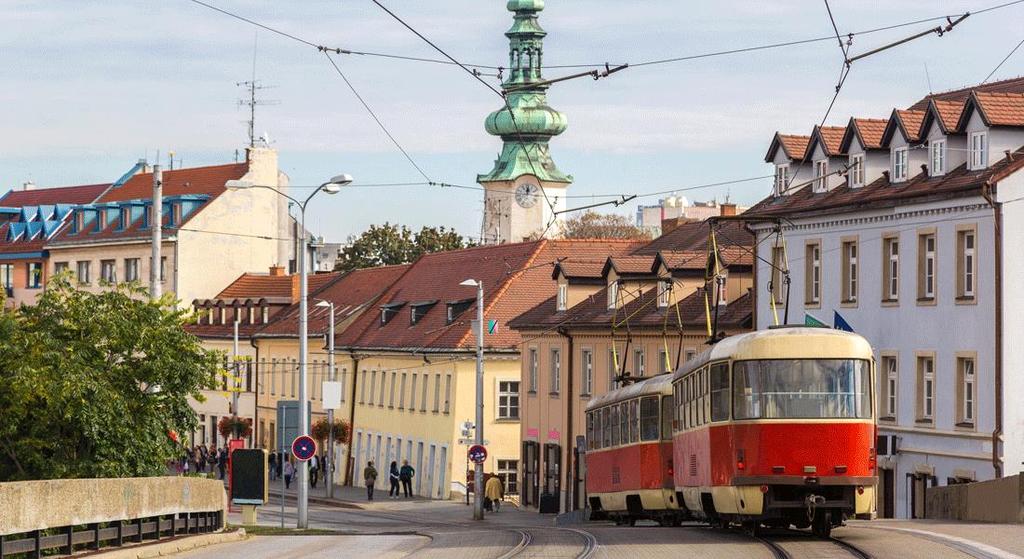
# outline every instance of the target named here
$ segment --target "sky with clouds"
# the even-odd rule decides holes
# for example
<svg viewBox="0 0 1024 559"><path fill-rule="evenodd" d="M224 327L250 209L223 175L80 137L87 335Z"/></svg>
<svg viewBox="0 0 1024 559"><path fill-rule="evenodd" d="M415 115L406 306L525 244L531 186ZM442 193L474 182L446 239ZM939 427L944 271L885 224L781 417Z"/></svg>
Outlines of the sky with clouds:
<svg viewBox="0 0 1024 559"><path fill-rule="evenodd" d="M235 83L251 77L255 50L257 78L270 87L261 96L281 102L257 111L257 134L267 133L294 185L311 185L344 171L363 184L415 182L423 180L376 125L318 50L257 28L186 0L108 0L103 2L7 0L0 5L0 130L0 191L30 180L44 186L113 181L140 159L174 151L186 167L231 162L246 142L246 111L236 104L243 91ZM588 78L558 84L549 91L549 104L568 115L569 129L552 142L552 153L560 168L576 177L570 194L644 193L771 174L762 159L775 130L807 134L825 113L843 60L834 40L770 50L631 68L596 82ZM831 35L833 31L823 2L778 0L699 2L671 0L548 0L540 22L547 31L545 65L629 63ZM478 173L489 172L501 142L483 131L483 119L502 102L458 67L342 54L334 60L396 138L434 181L472 186ZM1024 3L973 16L943 38L932 35L855 63L828 121L844 125L850 116L882 118L928 93L980 82L1019 41ZM368 0L207 0L217 6L319 44L350 49L435 58L439 55ZM353 188L316 202L308 219L311 229L336 242L382 221L454 227L466 235L479 235L482 192L422 186ZM386 1L386 5L454 56L468 63L507 65L507 31L512 19L502 0ZM833 13L842 34L935 16L981 10L1000 0L831 0ZM691 199L725 198L747 205L770 193L770 178L685 193ZM853 55L934 26L935 22L853 37ZM1024 52L1017 52L992 79L1018 76L1024 68ZM637 203L657 203L650 196L614 210L632 215ZM548 69L548 78L577 70Z"/></svg>

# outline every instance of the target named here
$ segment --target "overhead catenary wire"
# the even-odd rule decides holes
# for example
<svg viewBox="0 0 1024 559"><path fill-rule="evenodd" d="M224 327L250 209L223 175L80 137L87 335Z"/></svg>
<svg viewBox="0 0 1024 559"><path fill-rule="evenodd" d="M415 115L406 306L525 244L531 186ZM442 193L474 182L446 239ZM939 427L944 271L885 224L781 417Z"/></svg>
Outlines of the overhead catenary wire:
<svg viewBox="0 0 1024 559"><path fill-rule="evenodd" d="M987 82L1005 63L1024 43L1024 39L1021 39L1016 45L999 63L986 77L981 83L983 84Z"/></svg>

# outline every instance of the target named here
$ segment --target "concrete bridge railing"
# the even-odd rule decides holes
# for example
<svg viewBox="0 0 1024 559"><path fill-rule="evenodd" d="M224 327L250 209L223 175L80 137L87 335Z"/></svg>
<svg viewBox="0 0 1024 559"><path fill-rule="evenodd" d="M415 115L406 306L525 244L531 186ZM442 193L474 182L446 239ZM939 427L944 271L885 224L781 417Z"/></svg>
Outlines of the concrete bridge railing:
<svg viewBox="0 0 1024 559"><path fill-rule="evenodd" d="M226 495L221 481L189 477L154 477L148 478L48 480L0 483L0 558L17 553L31 553L38 555L42 550L60 548L67 554L79 550L121 545L125 541L141 541L223 529L226 508Z"/></svg>

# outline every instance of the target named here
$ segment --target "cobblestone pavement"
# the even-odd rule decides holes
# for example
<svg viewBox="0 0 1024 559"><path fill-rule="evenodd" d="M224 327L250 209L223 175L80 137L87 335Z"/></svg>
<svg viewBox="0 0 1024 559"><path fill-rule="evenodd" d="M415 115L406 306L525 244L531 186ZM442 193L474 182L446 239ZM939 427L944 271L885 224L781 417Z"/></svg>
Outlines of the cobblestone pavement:
<svg viewBox="0 0 1024 559"><path fill-rule="evenodd" d="M462 503L421 500L384 500L370 503L346 502L342 508L317 502L310 505L310 527L334 530L339 536L299 536L255 537L242 544L227 544L191 553L185 557L224 559L272 556L278 559L292 557L422 557L428 559L595 558L642 557L649 559L677 557L767 559L777 557L768 543L773 543L794 558L845 559L857 556L837 543L814 538L804 531L765 531L761 541L738 530L720 530L693 523L673 529L653 525L629 527L597 522L568 526L555 526L553 518L509 506L479 522L471 520L472 509ZM869 557L909 559L1024 559L1024 526L971 524L950 522L881 520L872 522L854 521L833 531L834 538L850 544ZM260 509L260 525L280 526L280 500ZM285 499L285 526L295 526L294 500ZM241 519L233 513L228 520L237 524Z"/></svg>

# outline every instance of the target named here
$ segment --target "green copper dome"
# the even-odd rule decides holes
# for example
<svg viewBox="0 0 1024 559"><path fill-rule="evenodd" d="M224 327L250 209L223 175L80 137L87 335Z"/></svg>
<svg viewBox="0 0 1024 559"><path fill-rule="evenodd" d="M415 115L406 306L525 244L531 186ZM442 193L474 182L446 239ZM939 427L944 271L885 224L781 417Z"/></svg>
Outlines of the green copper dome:
<svg viewBox="0 0 1024 559"><path fill-rule="evenodd" d="M515 13L512 26L505 34L509 39L509 64L503 84L508 105L491 113L485 120L485 128L489 134L501 137L504 143L503 150L490 173L478 176L478 182L511 181L525 174L533 174L543 181L570 183L573 178L561 172L550 157L548 145L549 140L567 129L567 117L548 105L545 93L549 86L543 83L543 39L546 35L537 18L538 12L544 10L544 0L508 0L507 9Z"/></svg>

